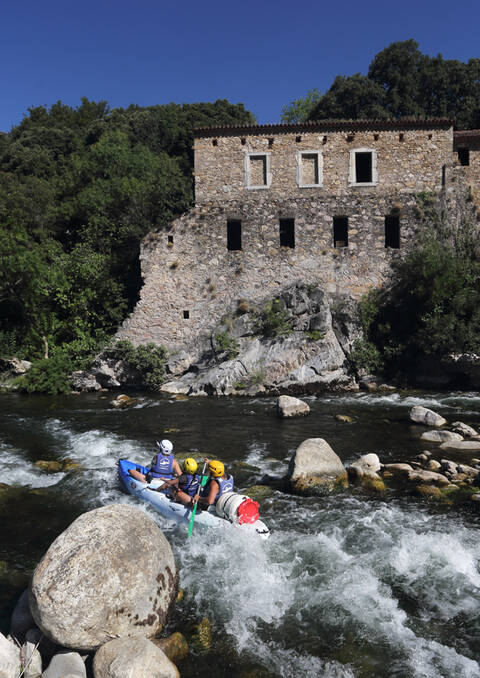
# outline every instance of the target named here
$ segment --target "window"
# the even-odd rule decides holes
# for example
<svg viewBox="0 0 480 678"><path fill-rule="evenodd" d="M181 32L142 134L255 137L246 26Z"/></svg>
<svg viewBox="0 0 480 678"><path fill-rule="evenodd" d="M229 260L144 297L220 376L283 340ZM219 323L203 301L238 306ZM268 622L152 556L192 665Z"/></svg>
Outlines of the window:
<svg viewBox="0 0 480 678"><path fill-rule="evenodd" d="M317 187L323 185L323 157L321 151L299 151L297 154L297 183L299 187Z"/></svg>
<svg viewBox="0 0 480 678"><path fill-rule="evenodd" d="M227 220L227 249L231 251L240 250L242 249L242 225L240 220Z"/></svg>
<svg viewBox="0 0 480 678"><path fill-rule="evenodd" d="M295 240L294 219L287 218L289 219L279 219L280 246L284 247L295 248Z"/></svg>
<svg viewBox="0 0 480 678"><path fill-rule="evenodd" d="M245 184L247 188L254 189L261 189L268 188L271 184L270 159L270 153L249 153L245 155Z"/></svg>
<svg viewBox="0 0 480 678"><path fill-rule="evenodd" d="M469 148L459 148L457 152L458 152L458 158L461 166L469 166L470 164L469 152Z"/></svg>
<svg viewBox="0 0 480 678"><path fill-rule="evenodd" d="M173 237L172 235L168 235L168 244L173 244Z"/></svg>
<svg viewBox="0 0 480 678"><path fill-rule="evenodd" d="M385 216L385 248L393 248L397 249L400 248L400 220L398 216Z"/></svg>
<svg viewBox="0 0 480 678"><path fill-rule="evenodd" d="M334 246L335 248L348 247L348 217L343 216L333 217L333 232Z"/></svg>
<svg viewBox="0 0 480 678"><path fill-rule="evenodd" d="M377 162L377 155L375 149L360 148L350 151L350 160L349 185L375 185L378 183Z"/></svg>
<svg viewBox="0 0 480 678"><path fill-rule="evenodd" d="M183 318L185 319L189 319L190 317L190 315L189 310L184 310L183 313Z"/></svg>

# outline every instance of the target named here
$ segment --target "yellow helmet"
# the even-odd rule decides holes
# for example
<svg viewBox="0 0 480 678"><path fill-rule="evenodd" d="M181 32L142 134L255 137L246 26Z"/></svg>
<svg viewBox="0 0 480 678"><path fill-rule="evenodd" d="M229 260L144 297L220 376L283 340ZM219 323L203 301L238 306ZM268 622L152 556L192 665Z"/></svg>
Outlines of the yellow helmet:
<svg viewBox="0 0 480 678"><path fill-rule="evenodd" d="M192 474L196 472L198 467L197 462L192 458L186 458L183 463L183 470L187 473Z"/></svg>
<svg viewBox="0 0 480 678"><path fill-rule="evenodd" d="M224 471L225 471L223 463L217 460L211 460L208 466L210 472L213 477L220 477L224 475Z"/></svg>

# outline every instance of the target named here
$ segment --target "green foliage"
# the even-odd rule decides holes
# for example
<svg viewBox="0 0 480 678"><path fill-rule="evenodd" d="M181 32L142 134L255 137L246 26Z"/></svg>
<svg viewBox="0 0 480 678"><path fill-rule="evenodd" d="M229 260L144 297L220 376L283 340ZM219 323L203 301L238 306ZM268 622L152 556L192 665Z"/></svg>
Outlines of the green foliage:
<svg viewBox="0 0 480 678"><path fill-rule="evenodd" d="M352 350L350 353L349 358L350 362L357 373L361 370L365 370L369 373L377 373L383 369L383 360L379 349L371 342L360 339L355 339Z"/></svg>
<svg viewBox="0 0 480 678"><path fill-rule="evenodd" d="M135 347L129 341L121 340L106 349L104 353L105 357L125 361L142 375L146 385L151 390L158 390L164 380L165 374L165 365L167 354L165 347L151 343Z"/></svg>
<svg viewBox="0 0 480 678"><path fill-rule="evenodd" d="M292 332L291 320L291 316L282 304L281 300L277 298L272 301L267 303L260 312L256 320L255 327L256 332L268 338L287 336Z"/></svg>
<svg viewBox="0 0 480 678"><path fill-rule="evenodd" d="M455 119L458 129L474 129L480 127L480 59L474 58L465 63L454 60L444 60L442 56L431 57L420 52L416 41L411 40L394 42L375 56L369 68L368 75L337 76L330 88L318 102L309 115L309 120L375 118L400 118L404 116L427 117L445 117Z"/></svg>
<svg viewBox="0 0 480 678"><path fill-rule="evenodd" d="M74 363L70 355L66 352L58 349L51 358L35 361L29 371L23 376L18 381L20 389L28 393L45 393L51 395L55 395L70 392L71 388L68 377L74 368Z"/></svg>
<svg viewBox="0 0 480 678"><path fill-rule="evenodd" d="M325 337L325 333L323 333L318 330L308 330L310 331L305 331L305 334L307 338L311 341L317 341L321 340Z"/></svg>
<svg viewBox="0 0 480 678"><path fill-rule="evenodd" d="M450 352L480 352L480 346L480 242L475 224L464 223L454 228L444 223L427 196L420 196L419 205L425 209L425 223L419 234L417 246L409 252L404 260L397 260L392 264L393 272L389 282L382 290L371 293L359 305L359 315L366 340L366 346L357 345L354 363L367 363L371 353L373 362L377 361L372 348L372 344L378 350L389 374L404 373L413 370L418 358L425 356L438 357Z"/></svg>
<svg viewBox="0 0 480 678"><path fill-rule="evenodd" d="M239 351L238 344L236 340L229 335L227 331L223 331L215 335L215 341L218 351L226 354L227 359L233 359L238 355Z"/></svg>
<svg viewBox="0 0 480 678"><path fill-rule="evenodd" d="M319 90L315 88L313 88L303 97L298 98L282 108L281 122L288 123L298 123L306 121L316 105L320 100L322 96Z"/></svg>
<svg viewBox="0 0 480 678"><path fill-rule="evenodd" d="M32 108L20 124L0 140L0 351L24 356L32 360L43 355L45 342L53 349L102 343L112 334L135 303L142 283L139 268L140 241L151 230L162 229L177 216L189 209L193 201L193 165L192 144L194 127L250 123L255 121L241 104L233 105L224 100L213 103L159 106L110 110L105 101L91 102L84 97L79 107L74 108L58 102L49 108L43 106Z"/></svg>

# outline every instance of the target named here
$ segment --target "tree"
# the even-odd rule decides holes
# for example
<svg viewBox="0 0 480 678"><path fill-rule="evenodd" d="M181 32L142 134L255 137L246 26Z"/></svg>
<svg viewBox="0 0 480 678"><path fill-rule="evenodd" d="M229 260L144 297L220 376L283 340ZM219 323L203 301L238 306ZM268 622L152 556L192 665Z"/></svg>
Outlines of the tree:
<svg viewBox="0 0 480 678"><path fill-rule="evenodd" d="M292 101L290 104L286 105L282 108L281 122L288 123L298 123L306 121L315 107L322 97L321 93L318 89L314 88L309 90L305 96Z"/></svg>

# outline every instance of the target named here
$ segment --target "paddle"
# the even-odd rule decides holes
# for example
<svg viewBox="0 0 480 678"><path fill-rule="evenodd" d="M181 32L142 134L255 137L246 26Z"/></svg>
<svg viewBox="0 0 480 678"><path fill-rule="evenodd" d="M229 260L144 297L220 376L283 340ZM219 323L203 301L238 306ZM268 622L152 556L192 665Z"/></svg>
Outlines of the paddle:
<svg viewBox="0 0 480 678"><path fill-rule="evenodd" d="M193 530L194 520L197 508L198 502L199 501L195 502L189 524L187 538L191 536ZM210 475L205 475L206 462L205 461L202 472L202 477L200 483L200 488L204 487Z"/></svg>

